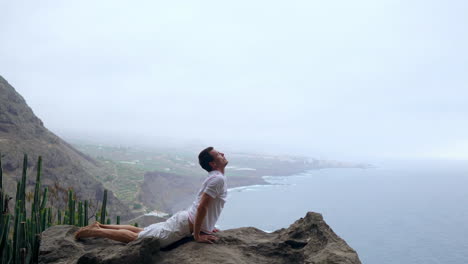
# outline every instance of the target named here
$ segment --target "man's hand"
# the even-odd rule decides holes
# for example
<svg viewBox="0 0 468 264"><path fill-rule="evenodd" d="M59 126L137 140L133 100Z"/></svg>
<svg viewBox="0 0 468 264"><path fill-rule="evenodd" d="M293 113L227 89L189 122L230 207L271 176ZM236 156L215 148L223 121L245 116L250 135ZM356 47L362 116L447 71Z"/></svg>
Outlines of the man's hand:
<svg viewBox="0 0 468 264"><path fill-rule="evenodd" d="M200 235L195 237L195 241L199 242L200 243L209 243L211 244L217 240L218 240L218 238L212 235Z"/></svg>
<svg viewBox="0 0 468 264"><path fill-rule="evenodd" d="M222 230L220 230L216 228L215 228L211 231L214 233L220 232Z"/></svg>

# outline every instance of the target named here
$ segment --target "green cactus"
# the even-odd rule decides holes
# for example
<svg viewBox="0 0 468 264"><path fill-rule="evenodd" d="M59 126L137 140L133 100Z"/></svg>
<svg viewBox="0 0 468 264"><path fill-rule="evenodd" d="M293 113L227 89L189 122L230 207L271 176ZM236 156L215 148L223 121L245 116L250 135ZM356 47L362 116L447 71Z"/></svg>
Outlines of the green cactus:
<svg viewBox="0 0 468 264"><path fill-rule="evenodd" d="M27 154L24 154L23 165L22 175L20 187L20 208L21 212L25 212L26 195L26 185L27 183L26 178L27 174L28 158Z"/></svg>
<svg viewBox="0 0 468 264"><path fill-rule="evenodd" d="M37 259L38 255L36 251L38 251L39 247L39 239L37 234L41 233L40 218L40 203L41 189L40 191L41 183L42 159L40 155L38 158L37 167L36 184L35 182L34 196L33 203L31 209L31 230L30 235L31 245L33 249L33 260Z"/></svg>
<svg viewBox="0 0 468 264"><path fill-rule="evenodd" d="M33 204L32 209L32 214L36 217L39 210L39 205L40 199L39 201L40 195L40 190L41 182L40 180L41 176L42 162L42 158L43 157L39 156L37 166L37 173L35 187Z"/></svg>
<svg viewBox="0 0 468 264"><path fill-rule="evenodd" d="M20 258L19 258L21 262L19 263L24 264L26 263L26 250L27 252L26 248L20 248Z"/></svg>
<svg viewBox="0 0 468 264"><path fill-rule="evenodd" d="M8 243L9 234L10 226L10 214L6 214L0 216L2 220L1 225L0 223L1 228L0 233L0 252L3 255L6 250L6 247ZM1 260L3 261L0 263L5 263L2 258Z"/></svg>
<svg viewBox="0 0 468 264"><path fill-rule="evenodd" d="M43 197L40 208L40 210L42 210L46 208L47 200L48 188L46 188L48 187L44 188Z"/></svg>
<svg viewBox="0 0 468 264"><path fill-rule="evenodd" d="M57 214L57 224L60 225L62 224L62 214L60 209L58 209Z"/></svg>
<svg viewBox="0 0 468 264"><path fill-rule="evenodd" d="M71 213L72 223L72 225L76 225L76 200L72 200L72 209L73 209Z"/></svg>
<svg viewBox="0 0 468 264"><path fill-rule="evenodd" d="M100 222L102 223L106 223L105 218L106 220L106 212L107 196L107 190L104 190L102 206L101 211L101 215Z"/></svg>
<svg viewBox="0 0 468 264"><path fill-rule="evenodd" d="M19 227L20 209L18 203L15 207L15 211L13 236L13 252L12 256L16 256L15 261L15 263L18 259L17 258L19 254Z"/></svg>
<svg viewBox="0 0 468 264"><path fill-rule="evenodd" d="M73 200L73 195L72 190L69 190L68 197L68 210L67 214L68 218L68 223L69 225L73 225L74 224L73 221L74 214L73 213L75 209L74 207Z"/></svg>
<svg viewBox="0 0 468 264"><path fill-rule="evenodd" d="M85 200L84 205L84 226L87 226L88 224L88 202L89 201Z"/></svg>
<svg viewBox="0 0 468 264"><path fill-rule="evenodd" d="M21 262L19 263L25 263L26 253L26 249L27 245L26 240L26 223L23 221L21 221L19 227L19 240L18 244L19 248L18 253L19 251L19 259Z"/></svg>
<svg viewBox="0 0 468 264"><path fill-rule="evenodd" d="M69 222L68 211L65 211L64 214L63 222L61 223L65 224L69 224Z"/></svg>
<svg viewBox="0 0 468 264"><path fill-rule="evenodd" d="M80 227L84 226L83 211L83 205L81 201L79 201L78 206L78 226L80 226Z"/></svg>
<svg viewBox="0 0 468 264"><path fill-rule="evenodd" d="M30 202L26 198L27 178L28 156L24 154L22 175L21 179L17 182L16 195L16 201L13 214L10 214L7 209L7 203L10 198L7 194L3 192L3 176L1 154L0 155L0 259L0 263L16 264L23 263L38 263L39 248L40 242L40 235L42 231L54 224L66 224L83 226L88 225L88 217L89 202L86 199L84 202L78 201L78 205L72 189L68 190L68 209L62 211L57 209L56 219L52 207L46 207L48 203L48 190L47 186L41 193L42 156L38 158L36 180L34 188L34 194L29 212L26 211L26 201ZM102 205L100 212L100 222L111 224L111 219L106 213L108 191L104 190ZM120 216L117 216L117 224L120 224ZM95 219L98 220L98 212Z"/></svg>
<svg viewBox="0 0 468 264"><path fill-rule="evenodd" d="M9 241L7 245L5 257L5 262L3 263L11 263L13 259L13 246L11 242Z"/></svg>
<svg viewBox="0 0 468 264"><path fill-rule="evenodd" d="M52 224L52 219L53 217L52 212L52 208L48 207L50 208L47 208L47 227L50 227Z"/></svg>
<svg viewBox="0 0 468 264"><path fill-rule="evenodd" d="M41 232L45 230L46 228L47 212L47 211L48 210L44 209L42 210L41 211L41 219L40 223L41 227Z"/></svg>
<svg viewBox="0 0 468 264"><path fill-rule="evenodd" d="M8 241L5 247L4 255L2 259L2 263L12 263L13 257L12 259L13 248L12 243L9 241Z"/></svg>
<svg viewBox="0 0 468 264"><path fill-rule="evenodd" d="M3 176L2 159L2 155L0 151L0 214L3 214L5 208L4 207L4 202L3 185ZM2 227L4 227L0 225L0 229ZM1 247L0 249L1 251Z"/></svg>
<svg viewBox="0 0 468 264"><path fill-rule="evenodd" d="M27 240L30 244L31 243L32 233L32 223L30 218L27 218L26 221L26 228Z"/></svg>
<svg viewBox="0 0 468 264"><path fill-rule="evenodd" d="M20 181L17 181L16 197L16 202L17 204L20 199L19 195L20 195L21 184Z"/></svg>
<svg viewBox="0 0 468 264"><path fill-rule="evenodd" d="M2 160L2 155L0 151L0 190L3 190L3 175Z"/></svg>

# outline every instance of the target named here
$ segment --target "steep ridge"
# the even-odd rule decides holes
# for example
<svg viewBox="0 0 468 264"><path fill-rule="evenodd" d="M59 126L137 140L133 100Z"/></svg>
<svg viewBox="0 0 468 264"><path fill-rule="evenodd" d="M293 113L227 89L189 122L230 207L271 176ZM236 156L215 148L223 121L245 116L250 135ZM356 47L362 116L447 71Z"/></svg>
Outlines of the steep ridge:
<svg viewBox="0 0 468 264"><path fill-rule="evenodd" d="M14 196L16 188L16 181L20 177L24 152L29 155L28 174L30 189L33 185L35 177L35 168L38 155L43 157L43 169L42 184L49 187L57 195L56 199L51 199L51 203L58 205L64 201L63 194L71 186L81 200L88 199L92 201L102 201L104 186L94 177L102 173L106 173L103 166L97 161L77 150L47 129L42 122L33 112L24 99L4 78L0 75L0 153L2 153L2 159L4 174L4 189L10 196ZM108 212L113 216L120 215L123 220L134 217L126 205L119 201L112 192L108 192Z"/></svg>

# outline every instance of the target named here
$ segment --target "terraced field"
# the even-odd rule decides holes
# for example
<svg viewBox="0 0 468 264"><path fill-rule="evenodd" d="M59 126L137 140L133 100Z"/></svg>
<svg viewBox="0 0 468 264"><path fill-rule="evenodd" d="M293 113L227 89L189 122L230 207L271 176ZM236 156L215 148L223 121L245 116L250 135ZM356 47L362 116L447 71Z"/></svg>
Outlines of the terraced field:
<svg viewBox="0 0 468 264"><path fill-rule="evenodd" d="M138 193L140 186L143 181L145 171L135 166L107 160L105 163L109 171L113 171L113 177L104 180L105 187L113 190L118 198L122 201L126 203L131 203L136 200L136 194Z"/></svg>
<svg viewBox="0 0 468 264"><path fill-rule="evenodd" d="M120 200L136 208L141 206L137 201L137 197L140 187L143 182L145 173L157 171L176 174L189 177L197 176L199 177L205 174L192 159L197 155L193 153L183 153L164 150L164 153L157 151L152 151L141 149L122 147L85 144L74 144L75 147L84 153L98 160L103 164L105 173L96 176L103 183L105 187L113 191Z"/></svg>

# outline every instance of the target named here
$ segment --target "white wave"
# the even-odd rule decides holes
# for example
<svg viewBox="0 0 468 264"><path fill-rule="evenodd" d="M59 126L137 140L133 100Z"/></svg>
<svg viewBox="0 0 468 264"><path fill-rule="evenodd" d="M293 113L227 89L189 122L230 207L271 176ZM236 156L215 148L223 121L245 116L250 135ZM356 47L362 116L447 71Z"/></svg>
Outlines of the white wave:
<svg viewBox="0 0 468 264"><path fill-rule="evenodd" d="M256 169L254 168L236 168L233 170L242 171L256 171Z"/></svg>
<svg viewBox="0 0 468 264"><path fill-rule="evenodd" d="M234 192L251 191L256 191L262 188L264 188L271 185L251 185L247 186L242 186L228 189L228 192Z"/></svg>

